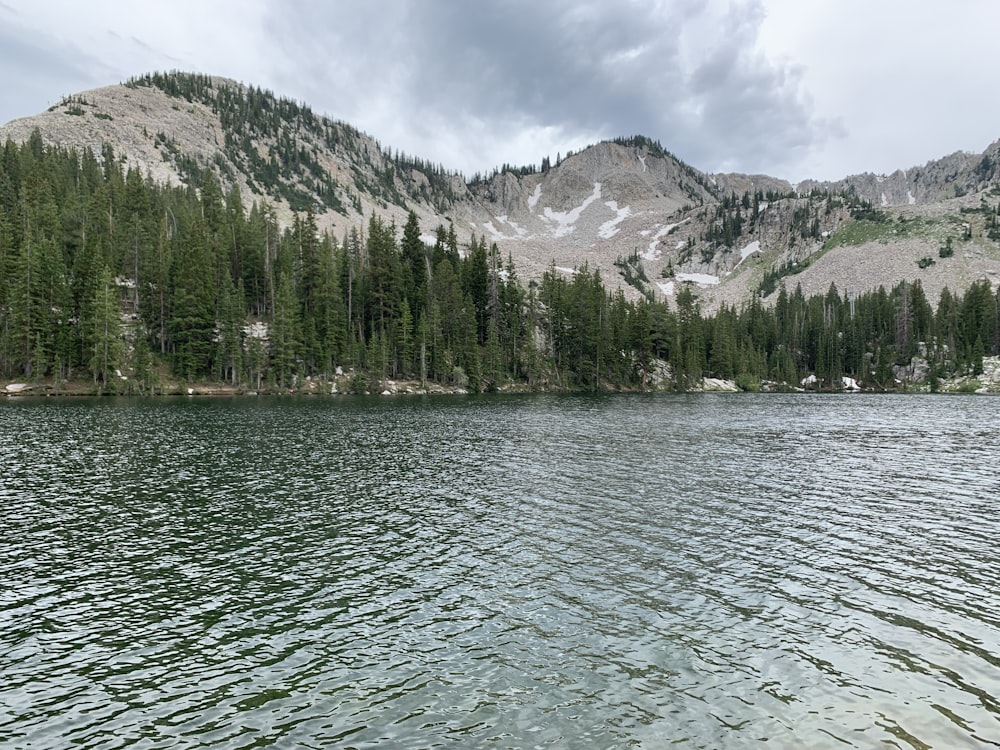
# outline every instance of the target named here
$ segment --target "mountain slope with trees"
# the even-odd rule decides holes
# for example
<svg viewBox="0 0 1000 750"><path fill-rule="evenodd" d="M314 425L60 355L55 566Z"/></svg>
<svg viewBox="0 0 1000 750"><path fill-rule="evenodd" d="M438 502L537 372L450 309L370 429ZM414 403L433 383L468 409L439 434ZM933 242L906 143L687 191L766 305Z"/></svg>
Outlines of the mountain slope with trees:
<svg viewBox="0 0 1000 750"><path fill-rule="evenodd" d="M756 297L738 307L723 306L711 316L703 313L691 286L682 286L673 305L645 298L633 301L606 286L600 272L582 265L569 275L549 268L538 283L520 284L515 265L481 237L460 241L453 226L439 226L433 244L424 242L414 213L400 231L389 221L373 215L364 231L350 231L340 240L318 229L309 210L283 229L265 204L245 209L238 187L225 194L210 170L202 173L199 188L158 184L134 168L124 171L108 146L100 164L94 156L44 145L37 135L21 146L8 139L0 157L0 377L58 384L86 377L100 390L154 392L168 379L189 383L215 381L246 389L301 387L305 381L332 384L340 372L353 370L352 390L373 390L390 378L437 382L476 391L519 386L542 388L698 388L706 374L756 388L763 381L795 385L808 373L833 388L847 375L876 387L892 387L901 367L924 357L934 378L981 371L983 356L1000 353L1000 300L986 281L939 296L935 310L917 282L849 298L832 286L825 295L808 297L779 285L772 307Z"/></svg>
<svg viewBox="0 0 1000 750"><path fill-rule="evenodd" d="M506 388L701 388L706 377L736 381L744 388L796 386L809 375L822 387L840 388L845 376L875 389L980 373L984 357L1000 353L996 275L1000 270L1000 200L994 156L943 159L914 176L926 190L895 206L901 188L872 199L867 180L797 190L775 178L702 174L643 136L620 138L526 168L506 167L469 179L386 148L347 125L316 116L305 106L221 79L185 74L156 74L66 99L46 114L5 125L0 167L0 379L60 386L85 380L98 390L144 392L204 382L226 383L231 389L380 389L390 380L479 391Z"/></svg>
<svg viewBox="0 0 1000 750"><path fill-rule="evenodd" d="M1000 274L1000 246L991 209L999 207L1000 141L981 154L957 154L888 176L859 175L834 183L805 182L797 186L765 175L705 174L679 160L654 140L640 136L623 137L527 166L506 165L470 178L394 150L349 125L314 113L307 105L222 78L175 72L144 75L124 83L68 97L44 113L0 126L0 139L24 143L37 128L44 143L101 155L107 143L124 169L134 167L155 181L198 188L204 171L211 171L225 193L238 186L245 210L255 203L271 207L281 228L289 227L297 214L313 211L318 228L341 238L352 229L363 231L374 214L401 230L412 211L417 217L423 239L433 243L436 226L454 224L459 237L482 236L515 262L524 281L538 281L550 267L569 269L585 264L633 301L642 296L674 301L680 284L691 284L706 310L737 304L773 289L776 276L801 285L808 294L824 293L830 283L857 293L919 280L934 300L943 288L962 289L979 279ZM946 263L937 260L938 248L950 241L954 251ZM869 217L886 218L875 227Z"/></svg>

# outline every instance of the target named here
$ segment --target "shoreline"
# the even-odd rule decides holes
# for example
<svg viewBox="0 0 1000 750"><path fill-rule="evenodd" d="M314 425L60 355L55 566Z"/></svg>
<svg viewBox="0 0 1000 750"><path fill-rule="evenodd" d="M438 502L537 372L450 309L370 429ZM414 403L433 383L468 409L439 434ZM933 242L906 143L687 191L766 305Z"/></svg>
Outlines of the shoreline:
<svg viewBox="0 0 1000 750"><path fill-rule="evenodd" d="M965 377L941 382L936 390L927 383L901 384L894 388L876 388L842 389L793 387L786 384L763 382L756 389L740 389L735 382L706 378L703 387L683 390L657 385L644 388L604 388L597 390L554 387L550 385L531 386L526 383L512 383L493 391L471 391L461 386L390 380L378 381L378 387L364 391L354 390L346 379L326 380L308 380L292 387L263 387L259 389L216 383L170 383L144 390L125 386L116 389L102 388L89 381L66 381L56 384L49 380L37 382L12 381L0 383L0 395L10 399L29 398L131 398L193 397L204 398L265 397L438 396L451 396L497 394L596 394L731 393L876 394L891 394L1000 395L1000 382L992 381L982 382L974 378Z"/></svg>

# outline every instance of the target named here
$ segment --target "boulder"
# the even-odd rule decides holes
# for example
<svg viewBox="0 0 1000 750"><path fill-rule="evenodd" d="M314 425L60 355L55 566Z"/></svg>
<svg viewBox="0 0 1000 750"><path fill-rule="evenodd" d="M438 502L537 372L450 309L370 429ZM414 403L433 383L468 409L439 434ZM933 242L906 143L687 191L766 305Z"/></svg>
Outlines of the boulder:
<svg viewBox="0 0 1000 750"><path fill-rule="evenodd" d="M914 356L908 365L893 365L892 369L895 379L902 382L915 383L924 382L930 379L931 373L930 363L925 358L918 356Z"/></svg>

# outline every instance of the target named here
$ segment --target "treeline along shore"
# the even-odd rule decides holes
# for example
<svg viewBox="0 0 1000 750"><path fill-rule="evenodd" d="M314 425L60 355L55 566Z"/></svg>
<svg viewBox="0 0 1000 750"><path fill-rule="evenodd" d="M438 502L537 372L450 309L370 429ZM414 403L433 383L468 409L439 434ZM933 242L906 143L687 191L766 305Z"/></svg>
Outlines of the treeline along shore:
<svg viewBox="0 0 1000 750"><path fill-rule="evenodd" d="M989 357L1000 354L1000 300L986 279L961 290L944 290L932 305L917 281L849 296L832 286L826 294L806 298L799 289L779 288L767 302L759 298L706 315L699 306L696 288L682 283L671 302L608 291L599 273L584 266L568 273L553 266L537 281L521 282L511 259L481 237L458 238L453 225L436 227L434 243L426 243L413 212L402 228L377 216L340 238L318 230L313 212L307 209L283 227L266 202L246 206L237 188L224 192L211 170L202 171L198 186L167 186L124 167L108 145L100 155L45 146L37 133L22 145L8 140L0 152L0 380L20 386L11 392L185 393L190 392L383 392L387 383L407 383L401 390L697 390L721 380L743 390L813 388L839 390L847 383L874 390L975 383Z"/></svg>

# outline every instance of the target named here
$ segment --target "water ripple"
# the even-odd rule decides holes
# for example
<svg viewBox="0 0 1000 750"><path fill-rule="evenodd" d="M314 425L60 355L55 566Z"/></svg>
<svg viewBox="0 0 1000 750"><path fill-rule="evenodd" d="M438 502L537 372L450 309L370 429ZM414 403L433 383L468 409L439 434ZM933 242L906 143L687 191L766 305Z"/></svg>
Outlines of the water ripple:
<svg viewBox="0 0 1000 750"><path fill-rule="evenodd" d="M1000 415L1000 401L969 397L702 396L593 398L522 397L434 400L11 401L0 404L0 450L6 459L0 485L0 745L15 747L497 747L743 747L767 741L778 747L1000 747L1000 531L991 429Z"/></svg>

